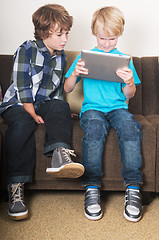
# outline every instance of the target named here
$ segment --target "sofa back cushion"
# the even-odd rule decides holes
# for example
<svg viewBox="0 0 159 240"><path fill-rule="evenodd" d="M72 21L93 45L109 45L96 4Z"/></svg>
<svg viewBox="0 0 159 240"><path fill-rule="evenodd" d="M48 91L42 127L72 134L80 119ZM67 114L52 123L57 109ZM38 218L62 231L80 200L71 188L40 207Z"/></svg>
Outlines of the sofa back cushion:
<svg viewBox="0 0 159 240"><path fill-rule="evenodd" d="M138 85L135 97L129 100L129 111L135 114L141 114L146 115L155 114L159 114L159 93L158 95L159 89L159 68L158 57L145 57L139 58L134 56L132 59L137 72L142 84ZM0 55L0 85L2 88L3 96L10 84L13 62L13 55ZM79 113L82 105L83 99L83 84L81 80L75 87L73 92L65 94L65 99L69 102L71 109L72 113ZM76 57L80 52L78 51L65 51L67 58L67 70L71 65Z"/></svg>
<svg viewBox="0 0 159 240"><path fill-rule="evenodd" d="M143 115L150 115L159 114L159 66L158 57L142 57L141 61L142 71L142 78L144 83L143 86L143 93L142 97L143 107L142 105L143 111Z"/></svg>
<svg viewBox="0 0 159 240"><path fill-rule="evenodd" d="M70 93L65 93L65 98L68 103L69 103L71 110L72 113L80 113L81 107L82 107L82 103L84 99L83 90L83 80L81 80L75 87L73 91ZM67 58L67 70L68 70L74 61L77 56L78 56L80 52L78 51L65 51Z"/></svg>
<svg viewBox="0 0 159 240"><path fill-rule="evenodd" d="M2 91L3 97L5 93L10 84L11 78L12 69L13 65L13 55L0 55L0 84L2 88Z"/></svg>
<svg viewBox="0 0 159 240"><path fill-rule="evenodd" d="M141 62L141 58L137 57L132 57L132 60L136 70L139 78L141 82L142 83L138 85L136 91L135 96L129 100L129 111L134 114L142 114L142 90L143 86L142 75Z"/></svg>

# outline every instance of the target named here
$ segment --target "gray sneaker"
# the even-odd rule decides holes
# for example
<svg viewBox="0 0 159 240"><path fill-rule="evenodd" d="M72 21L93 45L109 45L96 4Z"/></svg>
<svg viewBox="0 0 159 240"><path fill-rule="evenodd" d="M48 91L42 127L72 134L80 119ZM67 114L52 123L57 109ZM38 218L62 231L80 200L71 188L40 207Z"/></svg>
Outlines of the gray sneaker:
<svg viewBox="0 0 159 240"><path fill-rule="evenodd" d="M74 151L69 149L66 149L61 147L54 150L51 163L51 167L46 169L46 172L51 174L53 177L60 178L77 178L83 175L84 171L84 167L83 165L79 163L75 163L71 160L71 156L69 155L75 156Z"/></svg>
<svg viewBox="0 0 159 240"><path fill-rule="evenodd" d="M100 193L99 189L96 189L88 188L85 193L85 198L84 202L85 208L85 216L90 220L97 220L101 219L103 214L102 213L100 197Z"/></svg>
<svg viewBox="0 0 159 240"><path fill-rule="evenodd" d="M142 213L142 208L143 210L142 203L142 196L139 190L133 189L129 188L131 189L127 189L125 195L125 205L124 216L128 221L137 222L141 219Z"/></svg>
<svg viewBox="0 0 159 240"><path fill-rule="evenodd" d="M28 211L24 203L24 183L17 183L15 184L10 184L8 185L9 199L8 213L10 217L14 220L20 220L25 219L28 215Z"/></svg>

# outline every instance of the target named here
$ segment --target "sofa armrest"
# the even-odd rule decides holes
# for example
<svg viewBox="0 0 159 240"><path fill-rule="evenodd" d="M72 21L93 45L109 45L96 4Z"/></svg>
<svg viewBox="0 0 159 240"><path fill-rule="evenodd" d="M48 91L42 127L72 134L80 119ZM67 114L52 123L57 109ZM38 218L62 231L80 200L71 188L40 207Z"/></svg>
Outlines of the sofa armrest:
<svg viewBox="0 0 159 240"><path fill-rule="evenodd" d="M151 124L155 127L156 131L156 140L157 138L156 142L157 140L156 147L156 174L155 172L156 176L156 192L159 192L159 115L150 115L146 116L146 117ZM151 139L150 140L151 142Z"/></svg>
<svg viewBox="0 0 159 240"><path fill-rule="evenodd" d="M141 123L142 129L141 127L142 133L142 145L141 149L143 161L143 165L142 169L143 173L143 190L146 191L155 191L156 189L156 173L155 175L156 169L156 140L157 142L156 135L156 130L154 126L145 116L141 115L134 115L135 119L139 122Z"/></svg>

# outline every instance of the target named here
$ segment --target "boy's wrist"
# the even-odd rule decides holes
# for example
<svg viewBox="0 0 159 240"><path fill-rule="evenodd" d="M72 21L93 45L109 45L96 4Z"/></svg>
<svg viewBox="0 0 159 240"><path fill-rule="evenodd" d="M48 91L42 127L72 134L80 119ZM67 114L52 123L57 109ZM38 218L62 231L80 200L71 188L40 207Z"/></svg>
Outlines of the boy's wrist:
<svg viewBox="0 0 159 240"><path fill-rule="evenodd" d="M127 86L132 87L130 86L134 86L134 83L129 83L131 84L127 84Z"/></svg>
<svg viewBox="0 0 159 240"><path fill-rule="evenodd" d="M127 83L127 86L132 87L136 86L135 85L134 81L129 82L131 83Z"/></svg>
<svg viewBox="0 0 159 240"><path fill-rule="evenodd" d="M78 74L77 76L74 70L72 73L72 77L77 78L78 76Z"/></svg>

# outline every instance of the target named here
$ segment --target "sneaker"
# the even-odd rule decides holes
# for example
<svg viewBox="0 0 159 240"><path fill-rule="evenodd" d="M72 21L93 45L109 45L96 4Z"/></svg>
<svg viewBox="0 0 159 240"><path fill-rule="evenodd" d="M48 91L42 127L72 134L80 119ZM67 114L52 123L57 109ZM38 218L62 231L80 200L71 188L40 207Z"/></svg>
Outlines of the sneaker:
<svg viewBox="0 0 159 240"><path fill-rule="evenodd" d="M85 197L85 203L84 201L85 207L85 216L90 220L99 220L102 216L101 204L100 199L100 193L99 189L95 189L89 188L86 190Z"/></svg>
<svg viewBox="0 0 159 240"><path fill-rule="evenodd" d="M17 183L15 184L10 184L8 185L9 199L8 213L10 217L14 220L20 220L25 219L28 215L28 211L24 203L24 183Z"/></svg>
<svg viewBox="0 0 159 240"><path fill-rule="evenodd" d="M137 222L141 219L142 207L142 197L140 191L135 189L128 189L126 190L125 199L125 205L124 216L128 221Z"/></svg>
<svg viewBox="0 0 159 240"><path fill-rule="evenodd" d="M59 178L77 178L83 175L84 171L84 167L83 165L79 163L75 163L71 160L71 156L69 155L75 156L74 151L60 147L54 150L51 163L51 168L47 168L46 171L46 172L51 174L53 176Z"/></svg>

